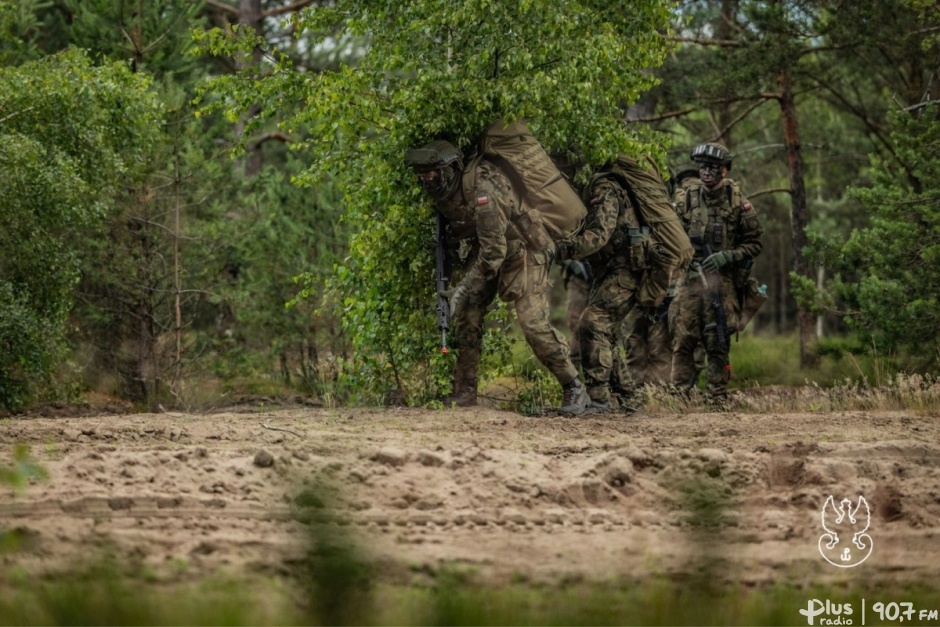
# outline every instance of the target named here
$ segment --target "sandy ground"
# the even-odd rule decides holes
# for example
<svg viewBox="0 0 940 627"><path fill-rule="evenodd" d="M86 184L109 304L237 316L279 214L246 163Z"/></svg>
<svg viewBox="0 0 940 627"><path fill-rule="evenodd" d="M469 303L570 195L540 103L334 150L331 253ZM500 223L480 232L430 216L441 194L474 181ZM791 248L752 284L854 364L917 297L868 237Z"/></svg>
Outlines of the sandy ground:
<svg viewBox="0 0 940 627"><path fill-rule="evenodd" d="M787 580L801 583L935 580L940 573L940 426L937 414L894 413L610 415L584 418L528 417L491 409L254 409L199 415L174 413L65 418L9 418L0 420L0 466L8 466L15 443L25 443L50 477L19 492L0 487L0 529L13 530L24 541L18 551L0 555L0 564L37 573L58 571L89 560L89 547L107 547L157 579L225 573L277 574L288 571L309 536L311 515L349 533L390 579L426 577L448 568L469 572L488 582L523 581L551 583L663 574L678 577L696 570L757 585ZM829 496L870 504L870 518L861 506L854 522L829 520L841 543L821 550L822 510ZM868 541L854 548L850 539L867 524ZM836 564L868 558L854 567L833 566L823 552Z"/></svg>

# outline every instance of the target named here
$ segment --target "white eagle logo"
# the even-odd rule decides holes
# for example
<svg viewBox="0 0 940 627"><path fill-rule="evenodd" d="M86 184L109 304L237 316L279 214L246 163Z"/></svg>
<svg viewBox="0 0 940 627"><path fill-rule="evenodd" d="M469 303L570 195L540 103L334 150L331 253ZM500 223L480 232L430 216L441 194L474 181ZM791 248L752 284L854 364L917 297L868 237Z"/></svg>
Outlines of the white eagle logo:
<svg viewBox="0 0 940 627"><path fill-rule="evenodd" d="M819 538L819 549L821 554L830 564L842 568L854 567L862 563L870 556L873 546L872 538L866 533L870 526L871 512L867 501L861 494L853 508L853 502L847 498L842 499L837 507L834 497L830 495L822 507L821 524L825 533Z"/></svg>

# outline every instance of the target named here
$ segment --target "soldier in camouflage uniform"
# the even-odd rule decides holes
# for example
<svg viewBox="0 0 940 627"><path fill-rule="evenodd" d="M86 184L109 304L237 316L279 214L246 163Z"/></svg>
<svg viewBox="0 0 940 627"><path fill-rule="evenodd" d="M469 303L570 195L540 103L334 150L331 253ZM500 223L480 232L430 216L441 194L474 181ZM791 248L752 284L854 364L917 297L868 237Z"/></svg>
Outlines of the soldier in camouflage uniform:
<svg viewBox="0 0 940 627"><path fill-rule="evenodd" d="M666 299L652 317L640 309L634 309L627 316L623 325L624 344L626 355L626 369L629 375L630 385L634 390L645 385L668 385L671 380L672 354L672 335L669 328L667 317L668 307L675 295L675 286L671 285ZM684 168L672 176L668 182L671 196L675 195L675 189L689 179L698 176L698 168Z"/></svg>
<svg viewBox="0 0 940 627"><path fill-rule="evenodd" d="M569 349L572 361L576 368L581 372L580 318L588 303L593 279L593 272L589 262L570 259L562 262L562 277L566 295L566 320L569 333ZM579 150L575 147L570 147L563 151L552 153L551 158L557 167L576 190L580 196L584 196L584 188L577 175L586 164ZM619 332L612 348L613 360L611 386L613 391L626 394L630 388L629 381L618 345L620 337Z"/></svg>
<svg viewBox="0 0 940 627"><path fill-rule="evenodd" d="M588 303L594 274L589 263L572 260L568 260L563 263L562 275L567 295L566 314L569 333L569 349L572 361L576 368L581 371L580 324L581 316ZM620 341L623 336L623 328L616 333L611 347L613 364L611 371L610 389L613 394L623 398L632 397L635 388L627 371L626 364L619 349ZM671 366L671 344L667 349L668 358L667 367Z"/></svg>
<svg viewBox="0 0 940 627"><path fill-rule="evenodd" d="M548 285L549 251L533 252L533 246L513 224L524 213L521 200L506 174L487 159L478 158L465 168L462 153L450 143L437 139L421 148L407 151L406 161L415 171L422 186L434 199L437 209L447 220L455 239L471 241L473 253L469 255L463 279L449 296L457 358L454 377L454 395L449 400L460 406L475 405L477 400L477 372L480 359L485 312L496 297L514 304L524 335L537 359L556 377L563 389L562 413L581 414L588 408L590 401L571 361L565 338L549 321Z"/></svg>
<svg viewBox="0 0 940 627"><path fill-rule="evenodd" d="M663 385L671 382L672 344L667 322L661 307L651 316L644 310L636 308L629 312L624 322L624 342L626 354L626 365L631 385L634 390L645 385Z"/></svg>
<svg viewBox="0 0 940 627"><path fill-rule="evenodd" d="M569 332L568 341L570 355L573 364L579 372L581 368L579 326L580 317L588 302L593 274L589 263L573 260L568 260L563 263L562 277L563 285L566 291L566 321Z"/></svg>
<svg viewBox="0 0 940 627"><path fill-rule="evenodd" d="M737 277L746 276L754 258L762 251L762 230L756 211L743 195L735 182L726 177L732 166L732 156L722 144L707 143L694 147L690 157L699 164L699 178L680 188L676 194L676 209L695 249L695 255L687 273L679 281L677 294L670 308L670 321L674 331L672 382L680 390L691 392L698 371L694 363L694 352L698 344L703 344L707 356L706 379L708 396L719 402L724 399L731 373L729 359L730 345L723 346L719 339L715 309L710 305L709 292L719 290L726 317L729 335L737 329Z"/></svg>
<svg viewBox="0 0 940 627"><path fill-rule="evenodd" d="M586 190L590 205L586 227L577 238L558 242L557 255L563 259L587 260L594 271L594 280L588 304L580 319L582 362L593 411L610 411L617 408L617 400L610 394L617 332L627 314L638 306L649 310L659 305L664 298L672 270L687 260L691 252L688 240L676 216L665 213L652 219L639 215L620 161L635 163L622 156L616 162L605 167L593 177ZM643 173L643 187L632 192L654 196L660 205L669 206L668 192L657 175Z"/></svg>

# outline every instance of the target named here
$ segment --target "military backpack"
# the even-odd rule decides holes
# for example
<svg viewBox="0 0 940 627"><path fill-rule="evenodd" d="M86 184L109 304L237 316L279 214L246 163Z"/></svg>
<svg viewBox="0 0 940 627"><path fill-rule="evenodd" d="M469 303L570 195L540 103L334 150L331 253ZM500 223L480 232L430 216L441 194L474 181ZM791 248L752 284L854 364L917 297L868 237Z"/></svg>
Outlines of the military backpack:
<svg viewBox="0 0 940 627"><path fill-rule="evenodd" d="M537 250L545 249L554 241L575 235L582 227L587 213L587 209L576 191L557 167L539 142L532 134L524 120L520 118L508 125L503 119L498 120L483 133L479 141L481 156L493 162L508 176L526 211L514 223L522 236ZM463 182L465 199L471 197L475 182L474 167L469 167Z"/></svg>

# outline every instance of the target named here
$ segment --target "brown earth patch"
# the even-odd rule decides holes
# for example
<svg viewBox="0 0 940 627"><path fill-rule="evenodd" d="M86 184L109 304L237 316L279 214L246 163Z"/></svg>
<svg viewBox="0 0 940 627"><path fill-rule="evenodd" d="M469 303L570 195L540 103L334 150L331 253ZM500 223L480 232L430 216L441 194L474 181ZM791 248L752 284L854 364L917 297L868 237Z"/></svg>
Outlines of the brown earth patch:
<svg viewBox="0 0 940 627"><path fill-rule="evenodd" d="M311 408L244 408L209 414L170 413L0 419L0 466L7 466L15 443L26 444L50 477L18 493L0 488L0 527L23 539L18 550L0 555L0 562L38 574L64 570L86 559L89 547L105 547L159 579L196 578L221 571L266 574L286 573L302 552L313 521L324 522L356 539L363 553L383 565L383 576L398 581L456 568L491 583L518 580L551 583L663 574L679 577L713 565L713 576L758 585L782 582L923 581L940 576L940 422L937 415L906 412L841 412L832 415L715 413L606 415L583 418L527 417L493 409ZM827 564L819 553L820 513L829 495L838 500L864 495L871 505L872 557L856 568L840 569Z"/></svg>

